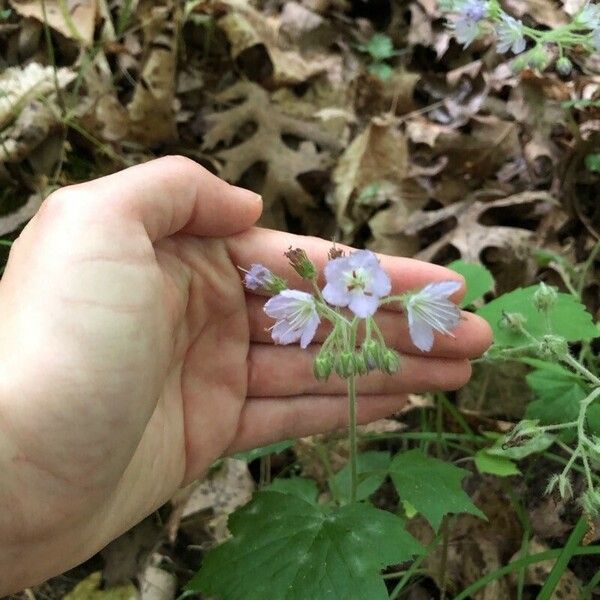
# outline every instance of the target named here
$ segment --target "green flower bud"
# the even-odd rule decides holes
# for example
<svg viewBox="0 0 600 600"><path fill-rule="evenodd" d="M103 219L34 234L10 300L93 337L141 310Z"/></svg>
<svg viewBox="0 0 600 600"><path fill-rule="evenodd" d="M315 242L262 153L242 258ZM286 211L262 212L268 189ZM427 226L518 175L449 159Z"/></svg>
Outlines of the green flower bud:
<svg viewBox="0 0 600 600"><path fill-rule="evenodd" d="M383 354L384 348L379 342L371 339L364 342L361 348L366 364L369 369L373 369L377 368L383 370Z"/></svg>
<svg viewBox="0 0 600 600"><path fill-rule="evenodd" d="M313 371L316 379L326 381L333 370L335 359L331 352L326 351L318 354L315 359L313 365Z"/></svg>
<svg viewBox="0 0 600 600"><path fill-rule="evenodd" d="M556 64L556 68L559 73L564 76L568 76L571 72L572 68L572 63L568 58L563 56L557 60Z"/></svg>
<svg viewBox="0 0 600 600"><path fill-rule="evenodd" d="M564 356L568 354L569 350L567 342L563 337L552 335L546 335L541 340L538 349L540 356L544 358L551 358Z"/></svg>
<svg viewBox="0 0 600 600"><path fill-rule="evenodd" d="M274 295L278 294L282 291L288 289L288 285L286 280L274 274L273 274L270 280L264 284L264 289L270 293Z"/></svg>
<svg viewBox="0 0 600 600"><path fill-rule="evenodd" d="M513 313L503 312L502 321L501 319L500 325L505 328L516 333L520 333L522 330L527 320L525 316L520 313Z"/></svg>
<svg viewBox="0 0 600 600"><path fill-rule="evenodd" d="M397 352L387 348L383 354L383 371L389 374L394 374L399 370L400 366L400 357Z"/></svg>
<svg viewBox="0 0 600 600"><path fill-rule="evenodd" d="M551 477L548 483L545 493L554 495L558 492L559 499L569 500L573 495L573 489L569 476L561 473L562 474L556 474Z"/></svg>
<svg viewBox="0 0 600 600"><path fill-rule="evenodd" d="M311 262L306 253L303 249L299 248L292 249L291 245L287 252L284 253L294 270L304 279L312 280L316 278L317 272L315 265Z"/></svg>
<svg viewBox="0 0 600 600"><path fill-rule="evenodd" d="M600 491L593 489L587 489L581 497L581 503L583 507L584 511L592 516L597 516L600 512Z"/></svg>
<svg viewBox="0 0 600 600"><path fill-rule="evenodd" d="M527 60L526 55L519 55L512 63L512 69L515 73L519 73L524 70L527 66Z"/></svg>
<svg viewBox="0 0 600 600"><path fill-rule="evenodd" d="M548 53L545 48L541 45L537 45L527 53L527 64L533 69L537 69L541 71L546 69L550 61L550 57Z"/></svg>
<svg viewBox="0 0 600 600"><path fill-rule="evenodd" d="M364 375L368 373L369 369L366 361L363 354L359 352L355 352L353 355L354 366L354 370L355 374L360 375Z"/></svg>
<svg viewBox="0 0 600 600"><path fill-rule="evenodd" d="M354 358L354 354L351 352L342 352L337 358L335 362L335 370L337 374L341 377L345 379L355 374Z"/></svg>
<svg viewBox="0 0 600 600"><path fill-rule="evenodd" d="M554 306L558 297L557 291L552 287L548 286L542 282L534 294L533 299L534 305L537 310L541 312L546 312Z"/></svg>

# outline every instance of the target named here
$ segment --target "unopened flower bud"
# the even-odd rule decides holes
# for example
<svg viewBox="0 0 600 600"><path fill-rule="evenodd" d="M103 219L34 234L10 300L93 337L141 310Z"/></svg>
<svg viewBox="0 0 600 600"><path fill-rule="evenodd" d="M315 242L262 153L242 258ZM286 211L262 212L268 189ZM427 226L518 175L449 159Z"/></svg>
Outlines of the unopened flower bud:
<svg viewBox="0 0 600 600"><path fill-rule="evenodd" d="M380 343L372 339L364 342L361 348L366 364L369 369L383 369L383 351L384 349Z"/></svg>
<svg viewBox="0 0 600 600"><path fill-rule="evenodd" d="M311 280L316 278L317 272L315 265L310 260L304 250L300 248L292 248L291 245L287 252L284 253L293 268L302 278Z"/></svg>
<svg viewBox="0 0 600 600"><path fill-rule="evenodd" d="M359 352L355 352L353 355L354 366L354 370L355 374L360 375L364 375L368 373L369 369L366 361L363 354Z"/></svg>
<svg viewBox="0 0 600 600"><path fill-rule="evenodd" d="M546 335L541 340L538 349L540 356L544 358L551 358L564 356L568 354L569 350L567 342L563 337L552 335Z"/></svg>
<svg viewBox="0 0 600 600"><path fill-rule="evenodd" d="M527 54L527 63L531 68L536 69L543 71L548 66L550 59L549 53L546 50L542 45L537 45L531 50Z"/></svg>
<svg viewBox="0 0 600 600"><path fill-rule="evenodd" d="M572 70L572 62L568 58L563 56L557 60L556 64L556 68L559 73L564 76L568 76Z"/></svg>
<svg viewBox="0 0 600 600"><path fill-rule="evenodd" d="M558 296L557 292L553 287L549 286L542 282L534 294L533 299L534 304L537 310L542 312L546 312L554 306L557 300Z"/></svg>
<svg viewBox="0 0 600 600"><path fill-rule="evenodd" d="M355 374L354 356L352 352L342 352L337 358L335 362L335 371L340 377L345 379L350 377Z"/></svg>
<svg viewBox="0 0 600 600"><path fill-rule="evenodd" d="M506 328L513 332L517 333L521 332L526 322L526 317L520 313L513 313L503 312L503 314L501 322L501 326Z"/></svg>
<svg viewBox="0 0 600 600"><path fill-rule="evenodd" d="M389 374L394 374L399 370L400 366L400 358L397 352L390 349L386 349L383 354L383 371Z"/></svg>
<svg viewBox="0 0 600 600"><path fill-rule="evenodd" d="M245 272L244 281L246 287L251 290L262 289L274 295L276 295L287 288L287 282L282 278L273 273L261 264L252 264L248 271L241 269Z"/></svg>
<svg viewBox="0 0 600 600"><path fill-rule="evenodd" d="M526 55L520 55L514 60L513 61L511 65L512 69L515 73L519 73L524 70L527 66L527 59Z"/></svg>
<svg viewBox="0 0 600 600"><path fill-rule="evenodd" d="M545 493L550 494L554 496L558 496L558 500L562 499L567 500L573 497L573 490L570 478L568 475L561 473L552 476L549 481Z"/></svg>
<svg viewBox="0 0 600 600"><path fill-rule="evenodd" d="M335 359L332 353L326 351L318 354L314 361L313 366L313 370L316 380L324 380L326 381L329 377L334 367Z"/></svg>
<svg viewBox="0 0 600 600"><path fill-rule="evenodd" d="M581 503L584 509L584 511L592 516L597 516L600 512L600 491L593 489L587 489L583 494L581 498Z"/></svg>

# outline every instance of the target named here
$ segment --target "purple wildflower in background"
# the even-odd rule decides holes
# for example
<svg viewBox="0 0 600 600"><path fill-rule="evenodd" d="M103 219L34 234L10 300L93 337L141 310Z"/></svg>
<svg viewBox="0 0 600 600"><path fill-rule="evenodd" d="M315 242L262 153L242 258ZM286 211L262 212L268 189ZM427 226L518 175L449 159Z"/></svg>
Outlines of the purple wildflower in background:
<svg viewBox="0 0 600 600"><path fill-rule="evenodd" d="M360 250L352 253L348 256L334 259L328 262L324 271L327 283L322 292L326 301L335 306L348 307L357 317L365 318L374 314L379 306L379 300L391 292L391 281L389 277L381 267L375 254L367 250Z"/></svg>
<svg viewBox="0 0 600 600"><path fill-rule="evenodd" d="M462 286L458 281L444 281L429 284L421 290L410 297L406 303L406 309L408 314L409 332L413 342L421 351L430 351L433 345L435 331L452 336L451 332L458 324L460 320L460 309L448 298Z"/></svg>
<svg viewBox="0 0 600 600"><path fill-rule="evenodd" d="M320 323L313 295L297 290L283 290L276 296L267 301L264 307L264 311L270 317L278 320L271 329L272 339L279 344L289 344L300 340L300 345L304 350L312 340Z"/></svg>
<svg viewBox="0 0 600 600"><path fill-rule="evenodd" d="M267 268L260 264L252 264L249 271L245 273L244 281L245 285L248 289L255 290L267 287L274 279L273 273Z"/></svg>
<svg viewBox="0 0 600 600"><path fill-rule="evenodd" d="M457 14L452 25L457 41L466 47L472 43L478 36L480 32L479 23L487 17L487 6L485 0L466 0L457 6Z"/></svg>
<svg viewBox="0 0 600 600"><path fill-rule="evenodd" d="M595 29L600 27L600 5L587 2L580 12L576 15L575 20L576 24L589 29Z"/></svg>
<svg viewBox="0 0 600 600"><path fill-rule="evenodd" d="M592 44L594 47L596 51L600 52L600 27L599 27L592 32Z"/></svg>
<svg viewBox="0 0 600 600"><path fill-rule="evenodd" d="M497 51L504 54L510 50L515 54L520 54L525 50L526 42L524 35L524 27L522 22L509 15L503 14L501 18L501 22L496 26L496 33L498 37Z"/></svg>

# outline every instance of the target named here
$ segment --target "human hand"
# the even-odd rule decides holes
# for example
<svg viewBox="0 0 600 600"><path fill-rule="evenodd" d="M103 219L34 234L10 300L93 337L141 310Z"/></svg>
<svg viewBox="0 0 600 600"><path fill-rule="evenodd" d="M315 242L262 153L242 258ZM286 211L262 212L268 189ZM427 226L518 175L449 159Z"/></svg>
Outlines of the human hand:
<svg viewBox="0 0 600 600"><path fill-rule="evenodd" d="M338 428L346 424L346 383L334 376L327 382L315 382L311 360L326 332L320 329L308 352L294 346L274 346L266 329L272 324L262 310L265 298L243 290L239 269L258 262L302 285L282 254L290 245L303 247L319 268L325 264L330 242L251 227L262 211L260 199L251 192L230 186L187 159L170 156L91 182L59 190L50 196L13 246L0 289L1 338L0 373L0 537L4 548L0 561L0 595L25 587L78 564L168 500L179 486L201 476L218 457L287 438ZM455 332L456 338L438 338L431 353L423 356L410 342L404 317L391 309L378 311L378 320L388 341L403 355L401 372L393 376L373 373L359 382L359 421L368 422L400 409L408 392L455 389L469 380L469 358L481 354L491 342L487 323L468 313ZM393 294L422 286L432 281L460 278L447 269L409 259L381 257L382 265L392 278Z"/></svg>

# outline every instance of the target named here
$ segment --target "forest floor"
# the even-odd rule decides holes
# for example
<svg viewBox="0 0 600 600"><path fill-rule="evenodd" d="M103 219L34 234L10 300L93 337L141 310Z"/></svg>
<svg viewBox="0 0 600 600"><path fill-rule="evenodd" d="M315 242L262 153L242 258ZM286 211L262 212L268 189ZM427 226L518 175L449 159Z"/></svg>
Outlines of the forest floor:
<svg viewBox="0 0 600 600"><path fill-rule="evenodd" d="M585 262L600 238L600 57L574 53L571 76L526 69L518 75L485 37L464 50L452 37L434 0L185 0L45 0L0 0L0 236L10 242L52 189L102 175L165 154L185 154L227 180L260 192L266 205L261 225L331 239L385 253L447 264L457 259L484 264L495 277L497 295L541 280L565 290L571 270ZM578 517L578 506L542 494L561 452L521 460L518 472L501 477L477 470L473 458L486 441L482 432L505 432L522 417L533 395L526 383L527 366L476 364L471 384L442 398L416 395L402 413L363 429L363 450L394 450L423 446L471 471L465 489L489 520L463 515L445 520L444 542L424 560L398 598L450 598L480 578L499 569L523 553L563 547ZM348 448L343 436L332 434L285 443L264 453L224 460L203 480L180 492L173 501L79 568L15 597L20 599L145 598L172 600L199 568L205 549L227 538L227 516L276 475L291 470L326 486L328 467L338 471L347 461ZM549 560L495 580L471 596L477 600L533 599L553 565ZM582 3L575 0L505 1L509 11L537 27L556 28ZM551 598L577 600L600 564L594 557L574 557ZM581 293L584 302L597 320L600 309L600 267L592 264ZM394 510L399 498L386 480L372 499L378 506ZM416 517L410 531L424 542L432 540L429 528ZM390 573L390 591L400 576ZM592 522L589 542L597 539ZM0 246L3 261L9 248Z"/></svg>

